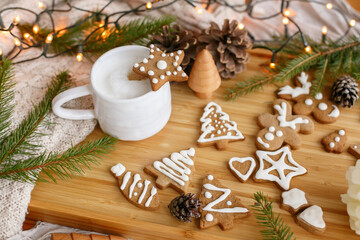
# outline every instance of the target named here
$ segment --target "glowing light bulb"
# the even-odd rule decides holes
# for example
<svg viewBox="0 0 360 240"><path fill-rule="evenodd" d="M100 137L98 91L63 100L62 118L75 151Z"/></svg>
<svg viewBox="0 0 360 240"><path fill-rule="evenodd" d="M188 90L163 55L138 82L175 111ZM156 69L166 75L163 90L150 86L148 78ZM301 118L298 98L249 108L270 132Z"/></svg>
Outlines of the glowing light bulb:
<svg viewBox="0 0 360 240"><path fill-rule="evenodd" d="M2 49L0 49L0 56L2 56L2 53L3 55Z"/></svg>
<svg viewBox="0 0 360 240"><path fill-rule="evenodd" d="M203 8L199 6L197 6L196 5L195 10L199 15L202 15L203 13Z"/></svg>
<svg viewBox="0 0 360 240"><path fill-rule="evenodd" d="M40 9L44 10L46 7L44 3L40 1L39 2L38 0L37 5Z"/></svg>
<svg viewBox="0 0 360 240"><path fill-rule="evenodd" d="M30 34L28 33L24 33L23 36L26 40L28 40L30 36Z"/></svg>
<svg viewBox="0 0 360 240"><path fill-rule="evenodd" d="M325 35L326 35L328 30L326 26L323 26L321 32L322 30L322 34Z"/></svg>
<svg viewBox="0 0 360 240"><path fill-rule="evenodd" d="M36 35L39 31L39 27L36 23L33 27L33 31Z"/></svg>
<svg viewBox="0 0 360 240"><path fill-rule="evenodd" d="M21 42L18 38L14 38L14 43L16 46L20 46L21 44Z"/></svg>
<svg viewBox="0 0 360 240"><path fill-rule="evenodd" d="M246 26L242 23L238 23L238 26L237 26L239 30L243 30L245 27Z"/></svg>
<svg viewBox="0 0 360 240"><path fill-rule="evenodd" d="M333 8L333 4L329 3L327 3L326 6L326 8L331 9Z"/></svg>
<svg viewBox="0 0 360 240"><path fill-rule="evenodd" d="M275 69L276 65L274 62L272 62L269 64L270 68Z"/></svg>
<svg viewBox="0 0 360 240"><path fill-rule="evenodd" d="M290 16L291 12L289 9L285 9L283 13L285 16Z"/></svg>
<svg viewBox="0 0 360 240"><path fill-rule="evenodd" d="M105 40L108 36L108 31L104 30L101 35L102 39Z"/></svg>
<svg viewBox="0 0 360 240"><path fill-rule="evenodd" d="M152 3L151 2L147 2L146 4L146 8L149 9L153 8L152 7Z"/></svg>
<svg viewBox="0 0 360 240"><path fill-rule="evenodd" d="M21 19L20 16L16 16L13 20L13 24L16 25L20 22Z"/></svg>
<svg viewBox="0 0 360 240"><path fill-rule="evenodd" d="M78 53L76 56L77 61L80 62L81 62L83 58L83 54L82 53Z"/></svg>
<svg viewBox="0 0 360 240"><path fill-rule="evenodd" d="M63 36L66 32L65 28L64 30L59 31L56 36L59 38L59 37Z"/></svg>
<svg viewBox="0 0 360 240"><path fill-rule="evenodd" d="M308 47L305 47L305 52L310 53L312 53L312 50L310 46L306 46Z"/></svg>
<svg viewBox="0 0 360 240"><path fill-rule="evenodd" d="M52 42L53 38L53 34L49 34L46 38L45 43L50 44Z"/></svg>
<svg viewBox="0 0 360 240"><path fill-rule="evenodd" d="M352 27L354 27L356 23L356 20L352 19L351 21L350 19L349 25Z"/></svg>
<svg viewBox="0 0 360 240"><path fill-rule="evenodd" d="M285 16L282 20L282 22L285 26L286 25L289 23L289 19L286 17Z"/></svg>

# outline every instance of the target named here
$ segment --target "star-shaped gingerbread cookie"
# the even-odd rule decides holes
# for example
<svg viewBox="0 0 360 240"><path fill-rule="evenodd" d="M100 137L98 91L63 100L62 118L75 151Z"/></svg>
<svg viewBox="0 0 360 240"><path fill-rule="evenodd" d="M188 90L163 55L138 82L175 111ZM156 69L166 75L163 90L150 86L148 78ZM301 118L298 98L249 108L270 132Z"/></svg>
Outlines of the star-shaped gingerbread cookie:
<svg viewBox="0 0 360 240"><path fill-rule="evenodd" d="M149 58L144 58L142 62L133 64L133 71L138 74L149 78L151 82L152 90L155 91L159 90L166 82L171 81L179 81L177 82L186 81L188 77L180 65L184 57L184 51L180 50L175 52L167 53L163 52L158 48L151 44Z"/></svg>

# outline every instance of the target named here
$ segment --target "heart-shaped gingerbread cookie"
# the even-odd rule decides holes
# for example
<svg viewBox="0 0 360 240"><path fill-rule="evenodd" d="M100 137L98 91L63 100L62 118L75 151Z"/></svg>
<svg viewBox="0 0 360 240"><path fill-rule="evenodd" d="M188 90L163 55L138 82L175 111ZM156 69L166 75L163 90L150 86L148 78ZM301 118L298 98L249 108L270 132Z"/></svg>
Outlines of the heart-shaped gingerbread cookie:
<svg viewBox="0 0 360 240"><path fill-rule="evenodd" d="M228 165L229 169L233 174L236 178L237 178L242 182L246 182L251 175L255 169L256 163L254 159L255 158L249 157L240 158L236 157L234 157L230 159Z"/></svg>

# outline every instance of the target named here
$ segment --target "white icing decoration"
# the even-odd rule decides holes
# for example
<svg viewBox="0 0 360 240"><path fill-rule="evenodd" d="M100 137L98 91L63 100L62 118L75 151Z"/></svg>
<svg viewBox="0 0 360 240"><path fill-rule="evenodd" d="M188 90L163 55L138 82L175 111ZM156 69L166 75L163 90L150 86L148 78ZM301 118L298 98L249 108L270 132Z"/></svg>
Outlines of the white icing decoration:
<svg viewBox="0 0 360 240"><path fill-rule="evenodd" d="M139 180L140 182L141 178L139 174L135 174L133 178L133 182L130 187L129 190L129 199L131 199L133 194L133 191L135 187Z"/></svg>
<svg viewBox="0 0 360 240"><path fill-rule="evenodd" d="M187 76L186 73L183 72L181 75L182 77L186 77Z"/></svg>
<svg viewBox="0 0 360 240"><path fill-rule="evenodd" d="M210 222L213 221L213 215L209 213L208 214L207 213L205 217L206 221Z"/></svg>
<svg viewBox="0 0 360 240"><path fill-rule="evenodd" d="M149 58L152 59L154 58L154 55L149 55Z"/></svg>
<svg viewBox="0 0 360 240"><path fill-rule="evenodd" d="M330 148L334 148L335 147L335 143L334 142L330 142L329 145Z"/></svg>
<svg viewBox="0 0 360 240"><path fill-rule="evenodd" d="M257 179L272 181L276 182L277 184L285 190L289 189L291 179L295 176L304 174L308 171L296 162L293 158L290 150L288 146L286 146L276 151L261 151L259 150L255 152L258 157L260 165L255 177ZM281 153L279 160L274 161L270 156L275 156ZM264 162L265 161L269 162L272 166L265 169ZM277 171L279 176L273 175L269 173L274 170ZM288 161L291 165L286 164L285 159L287 155ZM286 176L284 170L290 170Z"/></svg>
<svg viewBox="0 0 360 240"><path fill-rule="evenodd" d="M177 75L177 72L175 71L174 70L173 75Z"/></svg>
<svg viewBox="0 0 360 240"><path fill-rule="evenodd" d="M120 188L122 190L124 190L131 176L131 172L129 170L124 176L122 182L122 184Z"/></svg>
<svg viewBox="0 0 360 240"><path fill-rule="evenodd" d="M214 179L213 175L208 175L207 178L208 180L212 181Z"/></svg>
<svg viewBox="0 0 360 240"><path fill-rule="evenodd" d="M221 130L219 130L218 129L217 134L221 134Z"/></svg>
<svg viewBox="0 0 360 240"><path fill-rule="evenodd" d="M255 162L254 158L250 157L238 158L239 157L234 157L230 159L228 164L229 164L230 169L240 178L244 181L245 181L250 177L256 166L256 162ZM243 163L247 161L249 161L251 162L250 166L248 170L245 174L243 174L239 171L233 166L233 162L236 162Z"/></svg>
<svg viewBox="0 0 360 240"><path fill-rule="evenodd" d="M151 70L149 70L148 73L149 76L153 76L154 74L155 73Z"/></svg>
<svg viewBox="0 0 360 240"><path fill-rule="evenodd" d="M154 187L152 187L151 192L151 194L145 204L145 207L148 207L151 203L153 196L155 196L157 192L157 189Z"/></svg>
<svg viewBox="0 0 360 240"><path fill-rule="evenodd" d="M335 142L339 142L340 141L340 137L335 137Z"/></svg>
<svg viewBox="0 0 360 240"><path fill-rule="evenodd" d="M322 229L326 227L326 225L323 219L323 213L322 208L316 205L314 205L307 208L301 213L298 215L298 219L299 218L312 226L317 228Z"/></svg>
<svg viewBox="0 0 360 240"><path fill-rule="evenodd" d="M163 70L167 68L167 63L163 60L161 60L157 62L157 68L161 70Z"/></svg>
<svg viewBox="0 0 360 240"><path fill-rule="evenodd" d="M277 130L279 131L276 131L276 136L278 137L282 137L283 136L283 132L281 130Z"/></svg>
<svg viewBox="0 0 360 240"><path fill-rule="evenodd" d="M265 147L265 148L269 148L271 146L269 144L264 142L260 137L257 137L257 141Z"/></svg>
<svg viewBox="0 0 360 240"><path fill-rule="evenodd" d="M206 193L205 191L205 197L208 198L208 199L212 197L212 194L211 193L207 191Z"/></svg>
<svg viewBox="0 0 360 240"><path fill-rule="evenodd" d="M139 194L136 192L134 192L133 195L136 196Z"/></svg>
<svg viewBox="0 0 360 240"><path fill-rule="evenodd" d="M357 146L356 145L352 148L357 149Z"/></svg>
<svg viewBox="0 0 360 240"><path fill-rule="evenodd" d="M265 139L269 141L272 141L274 139L274 135L271 133L266 133L265 135Z"/></svg>
<svg viewBox="0 0 360 240"><path fill-rule="evenodd" d="M339 130L338 134L342 136L346 135L345 134L345 131L343 130Z"/></svg>
<svg viewBox="0 0 360 240"><path fill-rule="evenodd" d="M313 104L313 100L309 98L305 100L305 104L309 106L311 106Z"/></svg>
<svg viewBox="0 0 360 240"><path fill-rule="evenodd" d="M118 177L120 176L125 172L126 168L120 163L117 164L111 168L111 172L113 172L117 178Z"/></svg>
<svg viewBox="0 0 360 240"><path fill-rule="evenodd" d="M199 138L197 142L209 142L224 139L244 139L244 137L241 133L237 128L237 126L236 122L232 121L230 121L229 116L228 114L222 111L221 107L217 104L213 102L209 102L206 107L205 106L204 112L200 120L202 123L201 129L202 133ZM215 114L219 114L219 119L226 130L227 134L221 135L214 137L206 137L210 134L217 129L213 126L212 118L211 120L211 115L214 111L215 109ZM232 135L232 131L234 131L236 135Z"/></svg>
<svg viewBox="0 0 360 240"><path fill-rule="evenodd" d="M178 61L179 60L179 56L175 56L175 60Z"/></svg>
<svg viewBox="0 0 360 240"><path fill-rule="evenodd" d="M297 188L294 188L288 191L284 191L282 194L283 204L287 205L296 210L300 207L308 204L308 202L305 196L305 192Z"/></svg>
<svg viewBox="0 0 360 240"><path fill-rule="evenodd" d="M323 96L322 93L318 93L315 95L315 99L320 100L324 97Z"/></svg>
<svg viewBox="0 0 360 240"><path fill-rule="evenodd" d="M174 53L170 53L170 56L174 56Z"/></svg>
<svg viewBox="0 0 360 240"><path fill-rule="evenodd" d="M137 186L138 188L142 188L143 184L140 182L138 182Z"/></svg>
<svg viewBox="0 0 360 240"><path fill-rule="evenodd" d="M150 48L154 48L154 44L150 44Z"/></svg>
<svg viewBox="0 0 360 240"><path fill-rule="evenodd" d="M282 127L289 127L295 130L296 128L296 124L307 124L309 123L308 119L304 119L300 117L296 118L291 121L287 121L286 118L287 111L285 102L281 102L281 108L280 105L274 105L274 108L278 111L279 115L277 118L280 124L278 124Z"/></svg>
<svg viewBox="0 0 360 240"><path fill-rule="evenodd" d="M144 58L143 61L143 63L148 63L148 59Z"/></svg>
<svg viewBox="0 0 360 240"><path fill-rule="evenodd" d="M163 53L162 52L161 57L165 57L166 55L167 54Z"/></svg>
<svg viewBox="0 0 360 240"><path fill-rule="evenodd" d="M149 51L152 53L155 51L152 49Z"/></svg>
<svg viewBox="0 0 360 240"><path fill-rule="evenodd" d="M318 106L319 109L323 111L324 111L328 108L326 103L320 103Z"/></svg>
<svg viewBox="0 0 360 240"><path fill-rule="evenodd" d="M157 84L158 83L158 79L154 78L152 79L152 83Z"/></svg>
<svg viewBox="0 0 360 240"><path fill-rule="evenodd" d="M140 71L144 72L145 71L145 67L141 66L143 67L140 67Z"/></svg>
<svg viewBox="0 0 360 240"><path fill-rule="evenodd" d="M181 65L180 67L179 65L177 68L177 71L181 71L182 69Z"/></svg>
<svg viewBox="0 0 360 240"><path fill-rule="evenodd" d="M275 131L275 127L274 126L270 126L269 129L270 132L274 132Z"/></svg>
<svg viewBox="0 0 360 240"><path fill-rule="evenodd" d="M160 51L160 49L158 48L156 48L156 51Z"/></svg>
<svg viewBox="0 0 360 240"><path fill-rule="evenodd" d="M139 67L139 65L140 64L136 63L134 65L135 68Z"/></svg>
<svg viewBox="0 0 360 240"><path fill-rule="evenodd" d="M331 113L327 115L330 117L336 118L339 117L340 113L340 112L337 106L336 105L332 105L334 109L333 109Z"/></svg>
<svg viewBox="0 0 360 240"><path fill-rule="evenodd" d="M300 76L298 76L298 79L302 86L293 88L290 86L288 86L288 85L281 88L278 94L279 95L289 94L293 98L300 96L300 95L309 94L310 92L311 83L306 81L308 80L308 76L305 72L301 72Z"/></svg>
<svg viewBox="0 0 360 240"><path fill-rule="evenodd" d="M173 62L173 66L176 67L178 66L178 63L177 62Z"/></svg>
<svg viewBox="0 0 360 240"><path fill-rule="evenodd" d="M191 148L187 150L183 150L178 153L176 152L171 154L170 158L163 158L162 161L155 161L153 164L154 168L158 170L160 172L174 181L181 186L185 186L185 182L189 181L189 176L191 173L191 169L187 166L193 166L194 164L193 160L188 156L190 156L194 157L195 153L195 148Z"/></svg>
<svg viewBox="0 0 360 240"><path fill-rule="evenodd" d="M166 71L166 75L169 75L167 76L171 75L171 72L170 71Z"/></svg>
<svg viewBox="0 0 360 240"><path fill-rule="evenodd" d="M160 79L163 80L165 79L165 76L164 75L160 75Z"/></svg>
<svg viewBox="0 0 360 240"><path fill-rule="evenodd" d="M142 204L141 203L143 200L147 192L148 186L150 185L150 181L146 180L145 180L144 184L144 188L138 200L138 204Z"/></svg>
<svg viewBox="0 0 360 240"><path fill-rule="evenodd" d="M227 201L226 203L229 207L230 205L231 207L232 203L231 201Z"/></svg>
<svg viewBox="0 0 360 240"><path fill-rule="evenodd" d="M180 50L178 50L177 53L179 55L183 52Z"/></svg>
<svg viewBox="0 0 360 240"><path fill-rule="evenodd" d="M209 183L207 183L203 185L204 188L209 190L212 191L219 191L223 192L223 194L213 201L208 204L204 207L203 206L203 211L207 211L225 213L244 213L248 212L248 209L243 207L225 208L212 208L214 207L218 204L223 201L230 195L231 191L230 189L224 188L220 188Z"/></svg>

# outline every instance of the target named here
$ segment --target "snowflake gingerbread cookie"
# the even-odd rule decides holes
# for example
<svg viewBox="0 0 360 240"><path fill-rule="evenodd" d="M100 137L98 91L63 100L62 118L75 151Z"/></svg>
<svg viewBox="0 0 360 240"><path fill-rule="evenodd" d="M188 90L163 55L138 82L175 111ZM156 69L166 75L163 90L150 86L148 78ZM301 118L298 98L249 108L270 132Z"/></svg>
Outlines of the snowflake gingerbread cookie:
<svg viewBox="0 0 360 240"><path fill-rule="evenodd" d="M172 153L170 158L164 158L160 161L156 161L151 165L149 165L144 168L144 172L152 176L157 178L156 185L161 189L168 188L166 187L170 186L181 193L186 193L190 182L191 176L195 169L194 162L192 158L195 156L195 148L190 148L190 149Z"/></svg>
<svg viewBox="0 0 360 240"><path fill-rule="evenodd" d="M200 120L202 124L201 129L201 134L197 142L199 147L204 147L216 144L217 149L222 150L226 148L228 143L232 141L238 141L246 139L242 134L237 128L236 122L230 120L228 114L222 111L221 107L217 104L213 102L209 102L205 108L202 116Z"/></svg>
<svg viewBox="0 0 360 240"><path fill-rule="evenodd" d="M227 230L233 228L234 223L232 222L236 219L243 218L249 215L249 210L245 207L244 207L240 201L235 195L231 193L231 190L221 185L222 184L211 175L208 175L203 182L202 191L200 197L202 204L200 223L200 228L205 229L215 225L219 225L222 230Z"/></svg>
<svg viewBox="0 0 360 240"><path fill-rule="evenodd" d="M167 53L163 52L158 48L151 44L149 58L144 58L142 62L134 64L133 69L134 72L142 76L149 78L151 82L152 90L156 91L162 87L166 82L171 81L179 81L177 82L186 81L188 77L180 65L184 57L184 50L179 50L175 52Z"/></svg>
<svg viewBox="0 0 360 240"><path fill-rule="evenodd" d="M285 146L277 151L256 151L256 154L259 160L259 168L254 177L253 178L255 182L259 182L270 181L275 183L284 190L288 190L290 188L290 184L293 177L306 174L307 170L295 161L292 156L289 146Z"/></svg>
<svg viewBox="0 0 360 240"><path fill-rule="evenodd" d="M312 84L308 80L308 75L303 72L298 77L298 82L300 86L294 88L288 85L283 87L279 89L278 96L287 100L294 100L296 103L293 108L294 114L303 115L308 115L312 114L315 120L321 123L332 123L336 121L340 116L340 112L337 106L333 104L330 100L324 98L323 93L317 93L314 97L310 93L310 88Z"/></svg>
<svg viewBox="0 0 360 240"><path fill-rule="evenodd" d="M291 112L292 112L291 105L286 101L281 99L277 99L274 103L275 114L268 114L270 113L261 114L258 118L258 124L262 128L257 135L256 141L256 145L258 149L265 150L274 150L278 149L285 144L289 144L292 149L298 149L301 145L301 139L298 135L298 132L305 134L309 134L313 132L314 128L313 121L309 117L300 115L292 115Z"/></svg>
<svg viewBox="0 0 360 240"><path fill-rule="evenodd" d="M126 168L120 163L112 167L111 171L118 180L119 185L122 193L126 198L130 202L136 206L148 210L153 210L157 209L160 205L160 201L157 193L157 189L152 182L144 178L141 174L137 173L133 173L130 171L126 172Z"/></svg>

